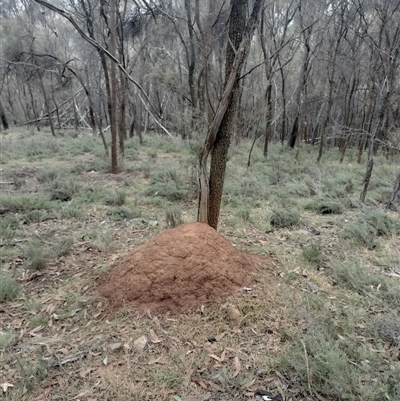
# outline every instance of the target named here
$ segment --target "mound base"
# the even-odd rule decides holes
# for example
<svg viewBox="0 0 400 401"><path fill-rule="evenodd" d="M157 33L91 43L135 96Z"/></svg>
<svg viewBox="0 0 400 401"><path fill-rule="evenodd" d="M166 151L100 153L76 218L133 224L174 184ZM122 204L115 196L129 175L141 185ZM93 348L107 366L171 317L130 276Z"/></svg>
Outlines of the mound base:
<svg viewBox="0 0 400 401"><path fill-rule="evenodd" d="M99 288L100 294L109 300L110 306L113 310L123 307L178 312L196 306L209 304L216 300L237 292L240 288L249 284L253 268L253 264L249 256L239 251L220 234L208 225L199 223L191 223L182 225L165 231L155 237L129 254L105 276Z"/></svg>

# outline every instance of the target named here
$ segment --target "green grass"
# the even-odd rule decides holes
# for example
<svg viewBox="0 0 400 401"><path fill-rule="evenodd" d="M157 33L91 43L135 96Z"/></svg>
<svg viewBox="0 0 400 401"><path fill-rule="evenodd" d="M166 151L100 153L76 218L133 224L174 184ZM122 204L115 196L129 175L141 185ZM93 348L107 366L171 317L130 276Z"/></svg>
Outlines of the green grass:
<svg viewBox="0 0 400 401"><path fill-rule="evenodd" d="M165 227L173 227L196 218L196 148L203 138L188 142L151 134L146 136L144 146L135 138L127 140L122 174L115 177L110 174L110 163L99 139L88 135L86 131L60 133L54 140L48 130L4 137L3 167L8 182L17 177L24 185L10 185L0 199L0 232L1 260L6 271L0 279L0 301L5 310L18 314L16 318L4 316L5 321L23 319L28 329L44 325L43 335L53 335L54 349L63 349L67 340L83 347L100 332L128 345L117 357L123 370L126 356L137 371L128 377L144 377L143 388L161 396L202 397L201 393L188 394L184 379L193 367L201 367L200 377L206 381L211 398L236 399L249 382L276 390L265 378L277 371L284 377L286 396L306 398L312 393L333 401L398 401L400 374L398 355L400 328L400 254L398 246L399 215L384 211L384 202L393 185L399 160L397 155L390 162L378 154L365 204L358 201L366 165L356 165L356 149L349 148L342 165L336 150L326 150L320 163L316 164L317 150L302 144L293 152L277 143L271 143L267 159L262 155L261 141L253 150L251 167L246 166L251 142L245 139L230 149L223 195L219 231L239 248L260 255L272 255L264 265L258 267L253 292L233 299L246 317L241 328L233 328L218 306L206 306L204 315L197 311L165 319L161 315L153 329L162 340L161 344L151 344L149 351L152 358L165 354L171 365L148 364L148 353L138 354L128 348L131 340L148 333L152 319L137 318L135 311L127 308L105 324L91 317L105 309L91 294L95 294L95 279L102 277L121 257ZM40 391L42 380L46 380L46 366L35 351L17 364L12 345L18 335L5 323L0 329L0 348L19 380L6 396L15 401L25 390L24 397L32 396L27 390ZM202 349L190 344L204 344L207 338L217 332L228 333L221 341L208 344L217 356L226 348L226 359L218 366L209 358L202 360ZM170 336L190 346L178 366L174 342L170 342ZM94 374L70 383L94 388ZM80 372L86 363L83 359L65 367ZM233 357L237 354L241 362L241 371L236 377ZM47 386L54 381L56 370L49 369ZM104 356L92 355L98 367ZM118 364L111 363L105 369L112 371ZM270 305L262 298L267 295L272 298ZM220 389L215 391L209 383L217 383ZM266 271L273 276L263 281ZM308 227L316 227L318 236Z"/></svg>
<svg viewBox="0 0 400 401"><path fill-rule="evenodd" d="M151 181L146 192L146 196L162 197L172 202L182 200L186 198L188 194L187 189L187 185L184 184L183 178L176 170L169 169L159 172L152 176Z"/></svg>
<svg viewBox="0 0 400 401"><path fill-rule="evenodd" d="M112 219L117 220L127 220L140 217L142 216L142 214L141 210L137 207L119 206L120 207L115 207L110 210L108 214Z"/></svg>
<svg viewBox="0 0 400 401"><path fill-rule="evenodd" d="M56 258L59 258L68 255L72 250L74 243L74 239L71 237L68 237L61 239L57 244L53 246L52 252Z"/></svg>
<svg viewBox="0 0 400 401"><path fill-rule="evenodd" d="M5 195L0 197L0 208L7 212L11 213L15 213L28 212L34 210L48 210L55 209L56 205L43 195L37 194L27 194L23 195L15 195L17 196Z"/></svg>
<svg viewBox="0 0 400 401"><path fill-rule="evenodd" d="M66 202L72 200L77 194L83 190L83 184L75 180L53 180L48 190L49 194L50 200L55 201Z"/></svg>
<svg viewBox="0 0 400 401"><path fill-rule="evenodd" d="M169 389L173 389L180 385L182 381L182 377L177 373L171 369L167 367L157 367L153 369L151 374L150 379L156 386Z"/></svg>
<svg viewBox="0 0 400 401"><path fill-rule="evenodd" d="M35 238L30 242L26 246L24 252L25 262L27 266L31 269L36 270L41 270L45 269L48 263L49 259L49 249L43 245L43 244L39 239Z"/></svg>
<svg viewBox="0 0 400 401"><path fill-rule="evenodd" d="M290 210L278 208L272 210L272 215L270 220L272 226L279 228L287 228L291 227L296 226L300 223L301 217L297 210Z"/></svg>
<svg viewBox="0 0 400 401"><path fill-rule="evenodd" d="M126 201L127 197L127 195L126 191L119 189L118 188L112 196L108 196L105 200L106 205L120 206L124 205Z"/></svg>
<svg viewBox="0 0 400 401"><path fill-rule="evenodd" d="M10 329L6 329L4 330L0 330L0 351L4 351L10 344L12 344L15 339L15 333Z"/></svg>
<svg viewBox="0 0 400 401"><path fill-rule="evenodd" d="M166 223L168 227L175 227L183 223L183 218L181 209L175 206L171 206L173 207L168 207L165 213L165 217Z"/></svg>
<svg viewBox="0 0 400 401"><path fill-rule="evenodd" d="M9 275L5 273L1 272L0 273L0 302L5 302L15 300L18 296L20 292L20 287L18 283Z"/></svg>
<svg viewBox="0 0 400 401"><path fill-rule="evenodd" d="M304 258L309 262L316 265L317 266L319 266L323 264L323 247L320 243L316 243L303 247L302 252Z"/></svg>
<svg viewBox="0 0 400 401"><path fill-rule="evenodd" d="M341 235L343 239L350 241L355 244L363 246L369 249L374 249L377 245L377 237L383 237L388 238L392 236L396 236L398 234L400 226L399 221L391 217L384 212L379 210L365 210L357 215L355 220L348 223L346 227L343 230Z"/></svg>

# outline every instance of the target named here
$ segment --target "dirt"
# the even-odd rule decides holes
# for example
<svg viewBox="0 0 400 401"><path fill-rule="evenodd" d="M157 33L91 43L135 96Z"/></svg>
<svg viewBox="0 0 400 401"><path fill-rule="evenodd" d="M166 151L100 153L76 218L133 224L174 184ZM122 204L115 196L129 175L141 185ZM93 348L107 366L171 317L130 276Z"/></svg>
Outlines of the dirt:
<svg viewBox="0 0 400 401"><path fill-rule="evenodd" d="M177 312L196 306L207 305L228 295L237 293L240 288L248 285L251 281L251 274L254 270L255 261L252 256L239 251L220 234L208 225L199 223L182 224L175 228L166 230L143 245L135 249L119 262L103 279L99 287L100 294L108 299L111 310L115 311L122 307L129 308Z"/></svg>

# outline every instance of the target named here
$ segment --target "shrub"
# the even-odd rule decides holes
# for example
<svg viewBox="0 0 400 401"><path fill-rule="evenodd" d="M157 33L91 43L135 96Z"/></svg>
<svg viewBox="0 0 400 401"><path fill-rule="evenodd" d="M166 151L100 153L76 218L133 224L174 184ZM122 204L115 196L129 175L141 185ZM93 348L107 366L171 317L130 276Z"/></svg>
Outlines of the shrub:
<svg viewBox="0 0 400 401"><path fill-rule="evenodd" d="M380 236L383 237L389 237L398 233L399 229L399 223L395 220L383 212L377 211L373 211L359 215L355 222L350 222L341 234L341 237L354 242L369 249L374 249L376 246L375 238Z"/></svg>
<svg viewBox="0 0 400 401"><path fill-rule="evenodd" d="M18 228L19 223L18 219L14 216L10 215L11 216L7 216L0 219L0 235L4 232L2 231L6 229L10 229L14 230Z"/></svg>
<svg viewBox="0 0 400 401"><path fill-rule="evenodd" d="M359 261L349 260L339 261L341 260L331 260L328 267L335 284L351 290L361 295L368 297L370 303L374 300L381 305L382 301L397 308L400 301L400 293L395 282L388 277L374 272Z"/></svg>
<svg viewBox="0 0 400 401"><path fill-rule="evenodd" d="M313 199L305 205L305 209L311 210L315 212L323 215L328 214L341 214L343 211L343 207L342 202L334 198L318 197Z"/></svg>
<svg viewBox="0 0 400 401"><path fill-rule="evenodd" d="M60 175L58 170L52 169L48 170L44 170L39 172L36 178L37 178L37 181L42 184L49 183L50 183L56 180L59 176Z"/></svg>
<svg viewBox="0 0 400 401"><path fill-rule="evenodd" d="M341 237L344 239L367 248L371 250L376 247L376 234L372 228L364 221L358 221L350 224L345 228L341 234Z"/></svg>
<svg viewBox="0 0 400 401"><path fill-rule="evenodd" d="M107 205L120 206L124 205L126 201L127 193L124 191L119 189L118 188L113 196L111 196L107 197L105 201Z"/></svg>
<svg viewBox="0 0 400 401"><path fill-rule="evenodd" d="M50 199L54 201L55 200L63 202L71 200L73 196L80 192L82 188L82 184L76 181L70 180L65 182L57 180L52 183L49 191L50 193Z"/></svg>
<svg viewBox="0 0 400 401"><path fill-rule="evenodd" d="M60 240L59 243L54 246L53 251L55 257L60 258L60 257L68 255L71 251L73 247L74 241L72 237L68 237Z"/></svg>
<svg viewBox="0 0 400 401"><path fill-rule="evenodd" d="M244 222L249 222L250 220L250 210L247 208L239 208L235 214L238 218Z"/></svg>
<svg viewBox="0 0 400 401"><path fill-rule="evenodd" d="M40 210L44 209L48 210L53 208L56 206L46 198L45 198L40 195L30 194L19 196L9 196L5 195L0 197L0 207L6 211L13 213L26 212L33 210Z"/></svg>
<svg viewBox="0 0 400 401"><path fill-rule="evenodd" d="M6 347L13 343L13 342L15 339L15 335L13 331L9 330L0 330L0 351L2 351L6 349Z"/></svg>
<svg viewBox="0 0 400 401"><path fill-rule="evenodd" d="M136 207L134 208L133 209L125 206L120 206L122 207L117 207L112 209L108 214L110 215L112 219L119 220L131 219L134 218L141 217L142 214L140 209Z"/></svg>
<svg viewBox="0 0 400 401"><path fill-rule="evenodd" d="M377 211L373 211L373 212L366 215L365 217L367 224L371 226L375 231L377 236L389 237L392 235L397 235L399 228L399 223L384 212Z"/></svg>
<svg viewBox="0 0 400 401"><path fill-rule="evenodd" d="M77 205L71 204L67 204L66 206L62 208L60 214L61 218L66 219L70 218L81 219L81 220L86 218L86 215L79 209Z"/></svg>
<svg viewBox="0 0 400 401"><path fill-rule="evenodd" d="M303 247L302 252L304 258L309 262L318 265L318 266L322 264L323 262L322 246L320 243L316 243L308 246Z"/></svg>
<svg viewBox="0 0 400 401"><path fill-rule="evenodd" d="M20 287L14 279L8 275L3 273L0 273L0 302L4 302L14 300L18 295L20 291Z"/></svg>
<svg viewBox="0 0 400 401"><path fill-rule="evenodd" d="M299 213L295 210L279 209L273 209L271 219L271 225L280 228L290 227L298 225L300 221L301 217Z"/></svg>
<svg viewBox="0 0 400 401"><path fill-rule="evenodd" d="M175 227L183 223L182 212L180 208L176 207L171 207L166 210L166 222L168 227Z"/></svg>
<svg viewBox="0 0 400 401"><path fill-rule="evenodd" d="M166 170L156 174L152 177L150 185L147 191L146 190L146 195L151 196L160 196L165 198L170 201L176 201L181 200L187 197L187 190L181 181L180 177L175 170Z"/></svg>
<svg viewBox="0 0 400 401"><path fill-rule="evenodd" d="M156 367L152 372L150 376L150 380L154 383L154 385L158 387L162 387L172 389L178 386L182 383L182 378L178 374L167 367Z"/></svg>
<svg viewBox="0 0 400 401"><path fill-rule="evenodd" d="M44 249L42 243L38 239L34 239L26 246L24 254L26 263L28 267L34 270L40 270L44 269L47 265L48 261L48 253Z"/></svg>
<svg viewBox="0 0 400 401"><path fill-rule="evenodd" d="M24 219L25 223L30 224L36 223L40 223L44 221L54 219L55 215L45 210L31 210L24 215Z"/></svg>

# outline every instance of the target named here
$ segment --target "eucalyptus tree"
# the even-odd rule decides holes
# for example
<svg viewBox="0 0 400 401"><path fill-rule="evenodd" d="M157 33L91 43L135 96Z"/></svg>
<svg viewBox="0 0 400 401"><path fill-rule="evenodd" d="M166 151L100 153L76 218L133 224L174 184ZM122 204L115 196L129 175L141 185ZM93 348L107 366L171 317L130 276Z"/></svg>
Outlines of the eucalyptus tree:
<svg viewBox="0 0 400 401"><path fill-rule="evenodd" d="M288 38L288 29L296 14L298 6L297 0L284 1L280 0L274 0L268 4L263 11L261 18L259 37L262 52L264 60L265 76L266 80L265 103L266 112L264 149L263 150L264 156L267 156L268 148L268 144L272 137L273 131L274 110L273 93L274 76L279 71L281 75L281 92L282 130L280 136L281 139L285 137L286 123L286 109L285 76L284 69L293 59L293 52L286 50L292 48L293 42L293 36ZM279 98L275 95L275 104Z"/></svg>
<svg viewBox="0 0 400 401"><path fill-rule="evenodd" d="M259 20L264 0L254 0L251 14L247 16L249 1L237 0L231 0L231 10L229 22L229 34L226 50L225 79L223 92L212 122L209 127L205 143L199 152L199 198L198 221L209 224L213 228L217 229L219 217L228 152L231 141L235 114L238 106L240 89L239 80L244 63L247 58L253 35ZM207 176L207 160L211 152L211 162L209 178Z"/></svg>
<svg viewBox="0 0 400 401"><path fill-rule="evenodd" d="M292 105L291 110L293 122L287 144L289 148L294 148L298 137L303 131L305 120L305 108L306 104L308 80L313 62L323 40L324 29L318 24L323 22L322 17L326 10L326 1L299 0L296 22L299 32L299 38L301 45L301 52L298 69L298 75L292 99Z"/></svg>
<svg viewBox="0 0 400 401"><path fill-rule="evenodd" d="M400 27L399 23L400 17L400 0L387 0L383 1L374 1L374 10L378 18L379 24L379 29L377 38L371 35L369 38L379 53L379 57L382 63L382 68L380 72L380 79L377 83L380 89L380 93L376 100L375 111L370 129L368 153L368 158L363 187L360 196L360 200L364 203L372 172L373 166L373 156L376 140L383 142L387 138L390 115L390 103L396 82L396 71L398 67L398 62L400 50Z"/></svg>

